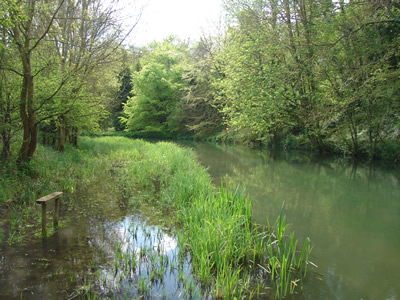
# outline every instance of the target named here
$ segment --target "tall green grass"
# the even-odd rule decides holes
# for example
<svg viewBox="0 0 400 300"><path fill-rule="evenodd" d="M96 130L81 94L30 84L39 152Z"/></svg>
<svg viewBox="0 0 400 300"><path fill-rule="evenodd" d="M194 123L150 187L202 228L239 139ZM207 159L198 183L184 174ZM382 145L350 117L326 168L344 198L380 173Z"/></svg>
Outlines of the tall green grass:
<svg viewBox="0 0 400 300"><path fill-rule="evenodd" d="M286 236L287 227L284 216L280 216L273 225L262 228L253 222L251 201L239 191L231 191L224 187L217 188L213 186L206 170L199 165L192 151L168 142L161 142L153 144L138 140L132 140L116 137L106 137L95 139L84 139L81 148L95 155L105 155L112 161L118 182L128 197L136 195L138 190L143 193L139 201L152 201L162 208L174 208L179 226L178 239L181 251L189 251L197 277L203 286L209 288L214 296L226 298L254 296L256 287L263 289L270 286L274 286L278 298L294 292L297 286L301 286L301 282L306 273L308 256L311 249L307 239L301 252L297 253L297 243L293 234Z"/></svg>
<svg viewBox="0 0 400 300"><path fill-rule="evenodd" d="M0 205L4 208L2 217L9 226L9 234L8 243L11 244L15 242L23 241L27 236L33 236L31 231L39 232L40 208L36 203L36 199L56 191L62 191L66 193L73 193L76 189L78 184L86 185L97 176L96 170L101 169L104 162L100 157L92 157L86 152L79 149L68 147L64 153L57 152L50 148L39 145L34 158L31 162L21 169L11 160L0 167Z"/></svg>
<svg viewBox="0 0 400 300"><path fill-rule="evenodd" d="M0 183L0 202L10 201L18 205L32 206L37 197L59 190L71 193L75 190L78 183L84 185L88 183L103 172L110 172L118 186L134 207L139 207L144 201L152 203L165 213L172 214L177 236L182 256L186 252L190 253L192 267L201 286L215 297L226 298L241 298L255 296L273 286L277 297L282 297L295 291L306 274L308 256L311 250L309 240L305 242L301 252L297 252L298 246L293 234L286 236L287 227L284 216L280 216L272 226L262 227L253 222L251 201L240 191L212 185L210 177L207 172L197 161L192 151L168 142L152 143L120 137L109 137L93 138L83 137L79 149L68 148L66 152L61 154L47 148L39 147L37 155L27 170L23 172L10 168L2 172Z"/></svg>
<svg viewBox="0 0 400 300"><path fill-rule="evenodd" d="M90 180L95 176L95 171L101 161L96 161L87 154L78 149L69 148L63 153L59 153L49 148L39 145L34 159L22 169L18 168L15 163L11 161L1 167L0 174L0 203L9 202L21 204L34 202L36 198L57 190L62 191L69 192L74 190L81 179Z"/></svg>

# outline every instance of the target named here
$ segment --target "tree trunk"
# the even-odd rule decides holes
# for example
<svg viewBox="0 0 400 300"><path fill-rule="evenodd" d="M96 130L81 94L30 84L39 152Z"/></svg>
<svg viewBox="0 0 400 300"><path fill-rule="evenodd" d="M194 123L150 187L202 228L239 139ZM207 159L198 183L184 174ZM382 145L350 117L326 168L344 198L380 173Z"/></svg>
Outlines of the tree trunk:
<svg viewBox="0 0 400 300"><path fill-rule="evenodd" d="M18 158L18 163L22 165L31 159L36 149L38 138L38 134L34 106L34 77L32 72L31 57L32 50L30 46L32 30L33 15L35 11L35 1L28 1L28 8L29 12L28 15L32 17L28 19L23 26L16 26L14 29L14 39L19 42L17 43L23 69L23 81L21 91L19 110L20 110L20 115L23 125L23 139Z"/></svg>
<svg viewBox="0 0 400 300"><path fill-rule="evenodd" d="M0 159L5 161L10 157L11 153L10 149L11 135L11 107L10 98L7 91L5 74L1 70L0 77L0 126L1 130L0 131L1 139L3 143L2 151L0 155ZM3 30L2 35L0 39L0 44L5 44L6 39L5 34L5 30ZM4 60L4 50L0 48L0 65Z"/></svg>
<svg viewBox="0 0 400 300"><path fill-rule="evenodd" d="M35 113L33 105L34 97L34 85L30 61L30 53L22 53L21 56L23 62L24 74L23 85L21 91L20 105L19 106L20 111L20 115L23 125L23 139L21 147L19 154L18 161L21 164L23 164L31 159L36 149L38 137L38 133L37 129Z"/></svg>
<svg viewBox="0 0 400 300"><path fill-rule="evenodd" d="M30 130L28 116L26 110L27 87L26 79L25 77L24 77L21 90L20 103L19 107L20 115L23 126L23 138L20 150L19 152L18 161L19 164L23 164L26 162L28 154L30 137Z"/></svg>
<svg viewBox="0 0 400 300"><path fill-rule="evenodd" d="M73 127L71 130L71 134L70 139L71 144L75 147L78 147L78 136L79 132L77 127Z"/></svg>
<svg viewBox="0 0 400 300"><path fill-rule="evenodd" d="M2 160L6 161L11 155L10 145L11 143L11 135L9 131L10 130L4 129L1 134L3 143L3 146L2 151L0 155L0 160Z"/></svg>
<svg viewBox="0 0 400 300"><path fill-rule="evenodd" d="M3 144L2 151L0 155L0 160L2 160L6 161L11 155L10 145L11 143L11 120L12 122L10 110L11 110L10 104L10 100L8 96L9 95L5 95L6 100L5 107L4 111L2 111L2 116L0 116L0 120L3 124L4 126L1 131L1 137ZM2 95L0 90L0 100Z"/></svg>
<svg viewBox="0 0 400 300"><path fill-rule="evenodd" d="M12 32L12 37L15 41L18 48L23 70L23 84L22 82L19 110L21 119L23 126L23 139L18 157L18 164L22 165L29 161L33 156L37 147L38 137L38 125L36 122L34 103L34 76L32 70L31 59L33 51L45 37L49 31L57 13L61 7L64 1L61 0L58 7L52 16L48 24L44 24L45 31L41 32L36 31L39 29L38 20L35 20L35 16L37 12L36 6L37 0L26 0L25 6L26 8L26 20L13 27Z"/></svg>
<svg viewBox="0 0 400 300"><path fill-rule="evenodd" d="M62 116L60 119L60 123L58 131L58 140L57 151L62 152L63 152L65 148L66 132L65 124L65 120Z"/></svg>

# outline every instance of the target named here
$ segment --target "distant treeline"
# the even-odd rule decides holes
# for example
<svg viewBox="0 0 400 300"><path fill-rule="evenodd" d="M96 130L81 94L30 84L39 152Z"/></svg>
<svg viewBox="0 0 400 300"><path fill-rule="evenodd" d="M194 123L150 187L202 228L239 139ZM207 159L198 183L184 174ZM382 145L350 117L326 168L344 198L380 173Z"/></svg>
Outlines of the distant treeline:
<svg viewBox="0 0 400 300"><path fill-rule="evenodd" d="M68 14L62 6L52 23L58 24L54 32L57 41L51 68L43 61L50 61L48 45L54 45L54 40L41 40L31 59L35 61L34 72L37 89L32 107L44 142L56 144L61 151L67 139L76 144L78 131L98 128L129 132L134 137L172 138L181 137L212 138L218 141L226 140L246 144L311 150L395 161L400 161L400 5L393 1L265 0L225 0L225 22L216 34L202 37L195 45L172 37L141 48L117 49L110 56L101 38L97 41L100 52L92 52L91 43L70 47L65 56L60 55L64 25L80 28L78 16L69 25L57 17L62 13ZM22 91L14 87L19 73L24 74L21 61L18 72L12 72L7 67L0 68L3 76L0 82L3 91L0 104L2 140L6 146L7 137L17 133L11 128L24 127L24 136L32 132L26 129L24 118L20 120L18 110L4 109L17 106ZM18 56L18 35L3 34L3 44L1 64ZM86 60L88 67L75 68ZM29 22L23 16L14 22ZM85 0L75 5L82 10ZM1 29L7 34L16 29L7 29ZM77 29L76 36L84 34ZM61 83L60 89L54 82Z"/></svg>
<svg viewBox="0 0 400 300"><path fill-rule="evenodd" d="M400 160L400 68L400 10L398 5L389 1L301 1L243 1L226 1L227 25L215 37L203 37L200 43L190 46L172 38L161 43L154 43L143 49L137 49L133 56L134 63L121 74L121 95L125 95L115 106L113 117L116 130L126 130L139 136L164 137L192 134L201 138L213 136L218 140L224 139L252 145L271 145L287 148L297 148L392 160Z"/></svg>

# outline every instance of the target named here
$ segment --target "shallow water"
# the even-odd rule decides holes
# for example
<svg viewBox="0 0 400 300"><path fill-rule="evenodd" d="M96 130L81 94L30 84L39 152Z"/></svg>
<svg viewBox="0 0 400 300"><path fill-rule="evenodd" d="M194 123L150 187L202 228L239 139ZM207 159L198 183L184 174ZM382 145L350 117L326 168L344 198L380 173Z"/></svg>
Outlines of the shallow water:
<svg viewBox="0 0 400 300"><path fill-rule="evenodd" d="M162 226L163 221L155 209L150 206L135 208L129 206L128 201L116 190L111 178L105 174L96 182L84 183L85 188L79 189L74 194L63 196L61 208L61 228L48 238L44 240L32 235L25 238L23 242L9 246L5 240L0 246L0 299L70 299L81 298L86 299L91 295L88 291L96 292L98 298L129 299L143 297L170 299L181 298L203 298L192 276L189 254L179 255L179 247L174 234ZM52 212L52 205L48 206L48 217Z"/></svg>
<svg viewBox="0 0 400 300"><path fill-rule="evenodd" d="M265 224L268 218L273 223L281 212L282 206L290 230L295 231L300 243L309 236L313 246L310 260L318 265L306 280L303 294L295 297L302 299L400 299L400 170L387 170L381 166L354 164L339 158L322 158L307 154L282 152L276 153L236 146L220 146L204 143L184 143L193 148L202 164L206 167L217 185L222 180L234 188L243 186L253 202L253 215L258 223Z"/></svg>
<svg viewBox="0 0 400 300"><path fill-rule="evenodd" d="M126 204L115 201L117 194L111 187L92 182L87 190L79 190L73 195L62 196L60 216L61 228L48 238L43 240L30 234L20 243L9 245L5 242L2 243L0 255L2 259L0 281L0 298L54 299L67 299L74 296L85 288L85 285L92 281L92 273L97 265L106 264L113 247L113 241L103 240L107 245L100 249L98 241L104 237L110 228L110 222L117 222L126 212ZM52 215L53 203L48 207L48 217ZM109 187L109 193L103 192ZM106 219L109 223L104 223ZM37 223L41 222L38 218Z"/></svg>
<svg viewBox="0 0 400 300"><path fill-rule="evenodd" d="M318 267L308 274L303 292L288 299L400 299L400 171L388 170L378 166L355 165L339 159L323 159L300 153L274 153L241 147L219 146L203 143L189 144L196 152L199 159L207 168L217 186L222 179L233 188L244 187L253 201L253 214L257 222L265 225L267 218L273 222L279 214L282 206L291 230L295 231L301 243L307 236L311 238L313 247L311 259ZM111 175L104 174L98 182L83 182L84 189L79 189L73 194L63 196L61 210L61 229L44 241L32 235L19 244L8 246L5 240L0 246L0 299L66 299L85 298L88 290L96 291L98 298L114 298L129 299L143 296L157 299L196 298L207 298L196 284L192 274L189 254L180 256L179 246L173 232L166 228L169 221L150 205L133 208L114 186Z"/></svg>

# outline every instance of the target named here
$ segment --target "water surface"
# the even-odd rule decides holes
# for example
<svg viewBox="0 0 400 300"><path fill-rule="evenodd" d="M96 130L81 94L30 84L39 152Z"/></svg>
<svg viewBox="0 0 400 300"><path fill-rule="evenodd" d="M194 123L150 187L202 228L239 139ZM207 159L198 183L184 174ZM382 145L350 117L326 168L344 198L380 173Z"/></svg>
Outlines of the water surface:
<svg viewBox="0 0 400 300"><path fill-rule="evenodd" d="M309 236L313 246L311 260L318 266L306 281L303 295L296 297L310 299L400 299L400 171L371 165L353 164L343 159L335 158L323 158L307 154L283 152L275 153L236 146L220 146L204 143L186 143L185 145L193 148L202 164L206 167L217 185L222 179L233 188L239 186L245 188L253 203L253 214L257 223L266 224L266 220L275 221L282 208L290 225L289 229L295 231L300 243Z"/></svg>
<svg viewBox="0 0 400 300"><path fill-rule="evenodd" d="M61 214L61 228L49 237L43 240L33 235L25 236L23 241L9 246L6 238L0 245L0 299L87 299L95 293L97 298L122 299L149 298L156 299L203 298L193 276L191 266L189 253L181 255L175 234L164 225L166 221L151 203L140 203L132 207L129 202L118 190L109 173L105 173L99 179L90 182L86 179L73 195L67 194L62 197ZM7 226L2 226L1 229L5 236L9 234ZM48 217L50 218L54 204L48 206ZM39 217L35 223L40 230Z"/></svg>

